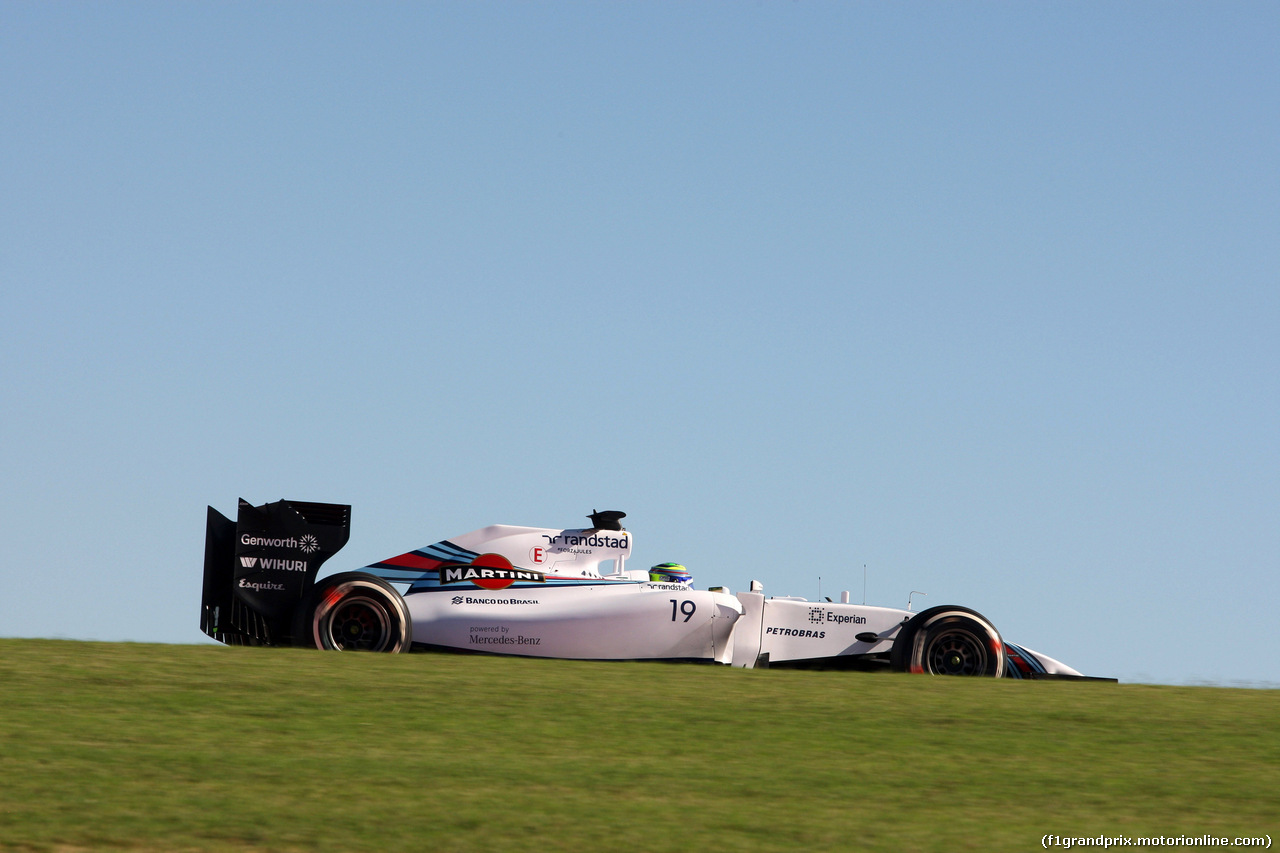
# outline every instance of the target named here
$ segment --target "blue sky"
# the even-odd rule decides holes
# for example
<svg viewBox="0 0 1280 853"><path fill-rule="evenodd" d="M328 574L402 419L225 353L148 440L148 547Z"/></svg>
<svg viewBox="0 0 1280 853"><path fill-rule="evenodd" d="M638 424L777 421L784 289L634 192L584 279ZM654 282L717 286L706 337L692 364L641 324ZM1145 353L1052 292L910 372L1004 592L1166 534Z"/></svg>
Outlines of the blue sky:
<svg viewBox="0 0 1280 853"><path fill-rule="evenodd" d="M1270 3L0 3L0 371L1 636L205 643L197 624L205 508L289 498L353 504L353 539L326 569L349 569L491 523L576 527L594 507L626 510L638 565L674 559L691 567L697 583L813 597L846 589L876 605L965 603L989 616L1007 637L1095 674L1156 683L1280 684L1280 140L1280 8Z"/></svg>

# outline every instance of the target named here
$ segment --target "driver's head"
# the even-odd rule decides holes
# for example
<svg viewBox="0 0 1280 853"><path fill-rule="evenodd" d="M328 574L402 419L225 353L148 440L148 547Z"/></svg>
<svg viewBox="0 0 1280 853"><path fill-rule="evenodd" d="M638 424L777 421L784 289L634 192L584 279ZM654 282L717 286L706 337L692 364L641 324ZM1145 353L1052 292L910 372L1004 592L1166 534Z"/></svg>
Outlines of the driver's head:
<svg viewBox="0 0 1280 853"><path fill-rule="evenodd" d="M662 582L689 585L692 581L692 575L682 564L667 562L654 565L649 571L650 580L654 582Z"/></svg>

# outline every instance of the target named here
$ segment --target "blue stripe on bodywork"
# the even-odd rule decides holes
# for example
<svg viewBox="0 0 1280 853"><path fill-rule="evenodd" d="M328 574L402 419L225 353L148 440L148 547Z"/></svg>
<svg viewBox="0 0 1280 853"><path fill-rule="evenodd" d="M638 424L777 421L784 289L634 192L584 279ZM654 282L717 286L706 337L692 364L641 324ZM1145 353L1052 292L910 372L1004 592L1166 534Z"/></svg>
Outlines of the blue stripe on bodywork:
<svg viewBox="0 0 1280 853"><path fill-rule="evenodd" d="M479 553L465 549L445 540L426 547L415 552L427 557L446 561L463 562L470 563Z"/></svg>
<svg viewBox="0 0 1280 853"><path fill-rule="evenodd" d="M1048 672L1042 663L1036 658L1034 654L1022 647L1006 641L1005 646L1007 651L1012 650L1018 658L1026 662L1031 672L1024 673L1015 663L1006 668L1007 677L1022 678L1035 678Z"/></svg>
<svg viewBox="0 0 1280 853"><path fill-rule="evenodd" d="M617 584L640 584L644 581L598 579L590 578L549 580L545 583L516 582L499 590L486 590L469 582L441 585L437 575L433 573L418 578L406 593L425 592L439 592L477 590L488 592L503 592L521 590L542 590L571 587L619 585Z"/></svg>

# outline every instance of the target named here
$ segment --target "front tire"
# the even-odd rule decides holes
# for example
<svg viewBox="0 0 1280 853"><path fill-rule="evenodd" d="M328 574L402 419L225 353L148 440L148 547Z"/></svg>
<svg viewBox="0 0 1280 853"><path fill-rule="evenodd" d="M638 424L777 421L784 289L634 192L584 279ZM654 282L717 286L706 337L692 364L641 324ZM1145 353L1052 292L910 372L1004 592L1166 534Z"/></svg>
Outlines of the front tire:
<svg viewBox="0 0 1280 853"><path fill-rule="evenodd" d="M309 591L300 608L294 634L298 645L325 650L368 651L394 653L408 651L411 642L410 631L411 623L404 600L392 586L376 576L361 572L348 572L326 578Z"/></svg>
<svg viewBox="0 0 1280 853"><path fill-rule="evenodd" d="M895 671L932 674L989 677L1003 677L1007 663L1003 641L994 626L980 614L967 608L956 606L940 606L921 612L904 625L891 651L891 666Z"/></svg>

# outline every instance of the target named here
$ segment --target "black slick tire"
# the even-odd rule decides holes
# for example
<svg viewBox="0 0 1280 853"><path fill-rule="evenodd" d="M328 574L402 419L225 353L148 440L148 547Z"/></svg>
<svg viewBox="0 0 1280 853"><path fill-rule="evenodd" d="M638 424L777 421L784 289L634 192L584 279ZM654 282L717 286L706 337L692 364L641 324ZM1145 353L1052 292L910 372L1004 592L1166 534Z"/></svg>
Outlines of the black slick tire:
<svg viewBox="0 0 1280 853"><path fill-rule="evenodd" d="M395 653L408 651L411 644L411 621L403 598L389 583L373 575L362 572L347 572L328 577L317 583L304 597L295 619L294 634L296 646L328 650L365 651Z"/></svg>
<svg viewBox="0 0 1280 853"><path fill-rule="evenodd" d="M917 614L906 623L895 640L890 657L892 670L902 672L985 677L1003 677L1007 660L1002 639L992 623L976 611L958 606L938 606Z"/></svg>

